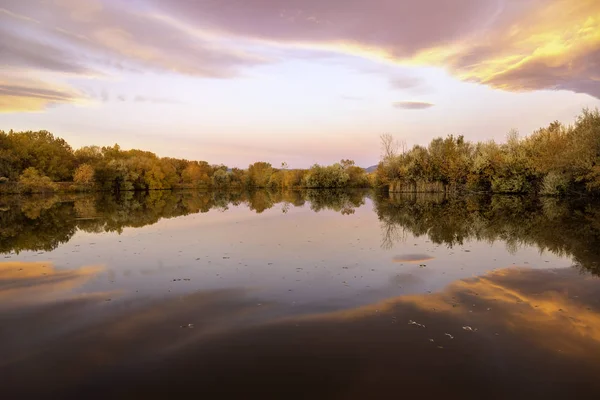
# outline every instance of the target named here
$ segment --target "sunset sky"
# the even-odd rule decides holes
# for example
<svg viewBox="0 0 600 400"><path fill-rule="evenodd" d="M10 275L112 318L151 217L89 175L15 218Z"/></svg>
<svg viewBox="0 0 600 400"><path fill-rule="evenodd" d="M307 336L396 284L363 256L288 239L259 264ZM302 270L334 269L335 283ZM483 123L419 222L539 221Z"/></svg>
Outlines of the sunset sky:
<svg viewBox="0 0 600 400"><path fill-rule="evenodd" d="M583 107L600 107L600 0L123 0L0 0L0 130L47 130L67 140L72 146L120 144L124 148L141 148L165 156L182 157L241 167L262 159L277 166L284 160L292 167L307 167L314 163L329 164L347 157L366 167L379 161L379 134L390 133L410 145L427 143L433 137L459 133L471 140L503 139L512 127L524 135L557 119L570 124Z"/></svg>

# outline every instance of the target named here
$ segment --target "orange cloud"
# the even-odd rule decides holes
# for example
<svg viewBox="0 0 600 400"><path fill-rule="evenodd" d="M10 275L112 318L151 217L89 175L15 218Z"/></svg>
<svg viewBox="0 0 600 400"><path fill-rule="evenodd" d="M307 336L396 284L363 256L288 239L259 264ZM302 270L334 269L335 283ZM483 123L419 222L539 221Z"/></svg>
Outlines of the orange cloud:
<svg viewBox="0 0 600 400"><path fill-rule="evenodd" d="M583 0L576 2L568 0L555 0L544 6L529 9L527 13L516 18L504 21L481 36L470 38L468 42L454 44L455 53L440 61L448 64L453 72L462 79L471 80L504 90L517 91L543 89L561 89L587 93L600 98L600 2L593 0Z"/></svg>
<svg viewBox="0 0 600 400"><path fill-rule="evenodd" d="M52 105L63 104L80 104L86 101L84 97L77 91L65 85L57 84L46 81L20 78L17 74L8 75L10 79L5 80L0 78L0 113L15 112L32 112L41 111Z"/></svg>
<svg viewBox="0 0 600 400"><path fill-rule="evenodd" d="M190 2L183 0L175 0L161 6L161 10L184 20L199 22L223 33L249 37L291 46L329 50L366 57L386 62L414 65L433 65L449 69L458 78L512 91L547 89L561 89L584 92L600 98L600 3L595 0L550 0L543 2L532 0L507 0L455 1L427 0L416 3L410 0L357 2L333 1L267 0L259 3L245 2L232 7L229 1Z"/></svg>
<svg viewBox="0 0 600 400"><path fill-rule="evenodd" d="M110 74L123 70L171 72L199 77L228 78L239 75L245 68L276 61L278 57L301 57L305 49L355 55L387 63L436 66L446 69L458 78L509 91L525 91L547 89L581 92L600 98L600 2L593 0L456 0L451 2L442 0L353 1L287 0L239 1L235 0L169 1L143 0L133 3L96 0L60 0L53 2L8 0L0 11L0 48L5 64L10 68L57 72L79 76ZM47 98L49 94L38 93L32 96L16 95L0 103L4 111L40 110L52 103ZM52 93L54 104L72 101L64 94ZM395 78L392 85L406 89L416 84ZM400 102L398 106L404 108L427 108L426 104Z"/></svg>
<svg viewBox="0 0 600 400"><path fill-rule="evenodd" d="M435 258L431 256L426 254L404 254L402 255L398 255L394 257L393 256L393 261L403 263L403 262L412 263L417 263L434 259Z"/></svg>

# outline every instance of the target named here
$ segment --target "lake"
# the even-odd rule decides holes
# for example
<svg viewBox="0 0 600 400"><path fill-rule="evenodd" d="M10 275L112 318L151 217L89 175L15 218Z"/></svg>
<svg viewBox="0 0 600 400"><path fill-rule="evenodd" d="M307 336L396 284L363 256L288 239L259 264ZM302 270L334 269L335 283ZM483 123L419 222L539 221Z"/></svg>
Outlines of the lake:
<svg viewBox="0 0 600 400"><path fill-rule="evenodd" d="M64 195L49 197L0 197L0 389L3 398L171 398L179 395L200 398L304 398L351 399L405 397L430 398L597 398L600 380L600 206L587 200L498 196L395 195L365 191L168 192Z"/></svg>

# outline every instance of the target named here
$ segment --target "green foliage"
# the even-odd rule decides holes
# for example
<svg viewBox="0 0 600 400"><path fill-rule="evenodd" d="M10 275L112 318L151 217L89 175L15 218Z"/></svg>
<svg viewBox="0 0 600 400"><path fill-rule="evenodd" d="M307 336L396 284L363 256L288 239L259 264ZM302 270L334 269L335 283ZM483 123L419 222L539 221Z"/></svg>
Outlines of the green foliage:
<svg viewBox="0 0 600 400"><path fill-rule="evenodd" d="M258 190L124 192L116 196L107 192L85 195L21 196L0 196L0 252L32 250L51 250L68 241L77 231L94 232L121 232L126 227L140 227L155 223L162 218L170 218L193 213L203 213L213 209L226 210L229 205L245 204L256 213L269 212L285 212L291 207L302 207L307 202L312 210L352 214L356 208L365 204L365 196L370 196L381 224L382 247L391 247L408 231L417 237L425 236L435 244L453 246L475 239L492 242L500 240L505 241L509 249L516 249L521 244L538 246L541 251L549 251L563 256L570 255L579 267L600 274L600 208L593 202L576 198L517 196L445 196L441 194L406 194L374 195L371 191L351 190L306 190L286 191ZM280 211L275 207L278 203L282 205Z"/></svg>
<svg viewBox="0 0 600 400"><path fill-rule="evenodd" d="M577 198L561 198L525 196L455 196L449 197L444 195L391 193L373 198L376 211L382 227L382 247L390 248L408 232L416 236L427 236L432 243L452 247L473 239L492 242L500 240L505 241L509 250L516 250L522 244L530 246L536 245L542 253L548 251L561 256L572 256L577 266L600 275L600 210L595 203Z"/></svg>
<svg viewBox="0 0 600 400"><path fill-rule="evenodd" d="M247 173L248 177L247 180L247 184L249 187L264 188L268 186L271 176L274 171L270 163L264 162L256 162L249 166Z"/></svg>
<svg viewBox="0 0 600 400"><path fill-rule="evenodd" d="M210 172L210 168L207 162L190 162L183 170L181 174L183 182L194 187L208 186L212 182L209 176Z"/></svg>
<svg viewBox="0 0 600 400"><path fill-rule="evenodd" d="M213 182L214 186L219 187L224 187L228 185L229 183L229 175L226 171L222 169L218 169L213 175Z"/></svg>
<svg viewBox="0 0 600 400"><path fill-rule="evenodd" d="M573 125L565 126L556 121L545 128L541 128L525 139L520 139L516 131L511 131L503 145L493 142L467 143L462 136L433 139L427 148L419 146L402 153L388 152L377 168L376 185L410 191L410 188L432 187L428 184L441 183L445 191L454 188L501 193L527 193L536 192L556 195L575 192L600 193L600 112L584 109ZM392 139L386 138L384 146Z"/></svg>
<svg viewBox="0 0 600 400"><path fill-rule="evenodd" d="M305 185L309 188L339 188L344 187L350 178L348 174L344 169L342 165L337 163L331 166L321 166L317 164L310 168L305 178Z"/></svg>
<svg viewBox="0 0 600 400"><path fill-rule="evenodd" d="M569 178L566 174L562 174L555 171L550 171L544 178L542 182L542 186L540 190L540 194L545 195L562 195L566 194L569 184Z"/></svg>
<svg viewBox="0 0 600 400"><path fill-rule="evenodd" d="M43 172L52 180L56 181L70 179L72 175L74 160L72 149L63 139L54 137L49 131L30 131L17 133L10 130L8 134L0 130L0 174L13 179L20 175L24 170L31 167Z"/></svg>
<svg viewBox="0 0 600 400"><path fill-rule="evenodd" d="M398 144L391 135L381 135L383 155L375 173L369 175L352 160L342 159L339 163L328 166L315 165L308 170L290 169L285 161L278 170L266 162L258 161L245 170L218 165L210 165L204 161L193 161L166 157L162 158L151 152L135 149L123 151L118 144L103 147L87 146L73 151L65 141L46 131L8 132L0 131L0 177L5 181L17 181L26 168L34 168L52 181L73 181L73 185L59 185L64 188L120 192L127 191L145 191L159 189L224 187L239 188L350 188L378 186L401 191L435 191L454 192L464 190L509 193L535 193L558 195L574 193L600 194L600 111L584 109L573 125L565 126L556 121L523 139L512 131L503 145L492 142L469 143L461 136L450 135L445 138L435 138L426 146L416 146L408 150Z"/></svg>
<svg viewBox="0 0 600 400"><path fill-rule="evenodd" d="M22 192L27 193L43 193L52 192L56 190L56 186L49 177L43 175L34 168L30 167L24 171L19 178L19 182Z"/></svg>

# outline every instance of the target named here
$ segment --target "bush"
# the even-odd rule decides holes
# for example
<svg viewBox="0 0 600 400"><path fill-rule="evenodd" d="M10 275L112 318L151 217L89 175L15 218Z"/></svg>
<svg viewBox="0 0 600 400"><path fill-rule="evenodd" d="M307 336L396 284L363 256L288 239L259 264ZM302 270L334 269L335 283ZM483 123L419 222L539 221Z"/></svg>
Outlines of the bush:
<svg viewBox="0 0 600 400"><path fill-rule="evenodd" d="M23 172L19 178L19 183L21 191L25 193L40 193L53 192L57 190L57 185L48 177L39 173L34 167L30 167Z"/></svg>
<svg viewBox="0 0 600 400"><path fill-rule="evenodd" d="M324 167L315 164L308 172L305 178L306 187L311 188L337 188L344 187L349 180L349 176L348 175L340 164L333 164L335 165Z"/></svg>
<svg viewBox="0 0 600 400"><path fill-rule="evenodd" d="M526 193L531 190L531 185L526 176L520 175L516 175L509 176L500 176L492 178L491 187L492 192L497 193L515 194Z"/></svg>
<svg viewBox="0 0 600 400"><path fill-rule="evenodd" d="M540 194L545 195L562 195L566 193L570 180L566 175L555 172L550 172L543 178Z"/></svg>
<svg viewBox="0 0 600 400"><path fill-rule="evenodd" d="M4 177L0 177L0 184L4 184L8 182L9 180L8 178L3 176Z"/></svg>

